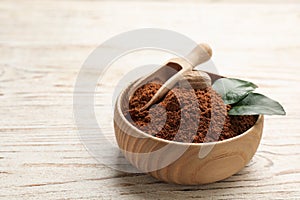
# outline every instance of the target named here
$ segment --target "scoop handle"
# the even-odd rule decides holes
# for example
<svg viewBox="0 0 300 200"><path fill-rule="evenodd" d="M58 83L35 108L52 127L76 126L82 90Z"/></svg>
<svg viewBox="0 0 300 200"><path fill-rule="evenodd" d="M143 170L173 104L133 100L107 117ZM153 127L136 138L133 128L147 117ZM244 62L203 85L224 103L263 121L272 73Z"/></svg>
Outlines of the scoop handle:
<svg viewBox="0 0 300 200"><path fill-rule="evenodd" d="M190 62L190 64L194 67L207 61L211 58L212 54L212 50L210 46L208 44L202 43L203 44L199 44L186 56L186 60Z"/></svg>
<svg viewBox="0 0 300 200"><path fill-rule="evenodd" d="M183 75L185 72L190 71L196 66L204 62L205 62L211 58L212 52L211 48L206 44L200 44L194 48L186 57L186 59L180 58L171 59L168 63L175 63L181 66L182 68L181 70L167 80L155 94L147 104L141 108L141 111L145 110L162 98L169 90L171 88L176 84Z"/></svg>

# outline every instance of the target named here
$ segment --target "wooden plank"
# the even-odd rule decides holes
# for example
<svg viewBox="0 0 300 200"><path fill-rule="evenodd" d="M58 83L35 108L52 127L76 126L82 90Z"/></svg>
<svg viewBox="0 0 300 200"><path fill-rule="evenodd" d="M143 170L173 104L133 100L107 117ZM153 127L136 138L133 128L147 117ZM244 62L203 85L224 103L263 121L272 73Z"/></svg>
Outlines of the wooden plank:
<svg viewBox="0 0 300 200"><path fill-rule="evenodd" d="M274 199L300 199L300 153L299 118L300 108L298 104L300 77L299 55L300 45L300 4L292 0L287 4L275 2L271 4L261 3L229 1L202 1L206 3L191 0L184 3L180 1L67 1L11 1L5 0L0 2L0 160L0 199L7 199L178 199L212 198L217 199ZM260 86L260 91L281 102L287 111L287 117L266 117L263 139L257 153L250 163L239 173L225 180L213 184L198 186L181 186L162 183L144 174L129 174L116 171L96 161L85 149L79 138L73 116L73 93L75 81L81 66L89 54L102 42L119 33L140 27L153 27L170 29L184 34L196 41L205 41L211 44L214 52L213 60L221 73L227 76L238 77L253 81ZM124 70L105 76L96 96L97 111L100 115L103 108L110 109L111 94L116 83L128 70L151 61L161 63L171 56L160 52L138 52L119 60L113 67L123 66ZM107 122L104 127L104 132L111 133L111 117L107 117Z"/></svg>

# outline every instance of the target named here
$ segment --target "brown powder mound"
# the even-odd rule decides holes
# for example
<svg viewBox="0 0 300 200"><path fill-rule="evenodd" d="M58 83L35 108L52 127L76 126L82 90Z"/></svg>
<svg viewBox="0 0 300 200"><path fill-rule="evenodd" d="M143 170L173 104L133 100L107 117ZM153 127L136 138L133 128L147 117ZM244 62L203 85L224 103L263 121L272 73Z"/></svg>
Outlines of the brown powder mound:
<svg viewBox="0 0 300 200"><path fill-rule="evenodd" d="M231 106L224 104L221 97L210 87L203 89L188 89L175 87L157 104L153 105L150 109L143 111L139 111L151 98L161 86L161 84L152 82L145 85L136 90L129 102L129 110L126 116L129 121L135 126L144 132L163 139L181 142L190 142L197 143L219 141L236 136L244 132L254 125L257 120L258 116L230 116L226 113L230 110Z"/></svg>

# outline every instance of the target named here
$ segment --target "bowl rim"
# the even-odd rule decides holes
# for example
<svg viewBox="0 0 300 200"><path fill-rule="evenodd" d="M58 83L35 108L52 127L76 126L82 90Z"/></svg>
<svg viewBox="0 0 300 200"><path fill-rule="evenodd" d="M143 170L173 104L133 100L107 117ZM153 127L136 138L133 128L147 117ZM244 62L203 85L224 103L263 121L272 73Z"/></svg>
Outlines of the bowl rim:
<svg viewBox="0 0 300 200"><path fill-rule="evenodd" d="M122 120L132 129L138 133L146 137L141 137L143 138L148 138L158 142L163 142L163 143L180 145L197 146L207 146L223 144L232 142L241 138L250 133L256 127L257 127L260 122L264 120L264 115L260 114L257 119L257 120L253 126L246 131L241 134L238 135L231 138L220 141L209 142L201 143L192 143L173 141L164 139L156 137L141 130L136 127L131 123L127 120L122 111L121 106L121 98L124 98L125 91L129 88L131 84L128 85L122 90L117 99L116 104L116 108ZM114 122L115 120L115 114L114 116Z"/></svg>

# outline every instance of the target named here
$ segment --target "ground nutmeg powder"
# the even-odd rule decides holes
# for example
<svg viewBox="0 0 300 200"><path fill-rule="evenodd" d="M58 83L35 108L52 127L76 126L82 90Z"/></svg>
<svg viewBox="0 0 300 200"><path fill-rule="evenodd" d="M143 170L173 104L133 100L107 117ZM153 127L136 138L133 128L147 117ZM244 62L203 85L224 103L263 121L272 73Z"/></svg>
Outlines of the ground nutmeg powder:
<svg viewBox="0 0 300 200"><path fill-rule="evenodd" d="M254 125L258 117L257 115L237 116L231 116L227 114L231 107L230 105L225 105L220 95L218 94L210 87L203 89L183 88L176 85L173 89L169 91L163 99L149 109L143 111L139 111L152 97L161 86L161 82L157 81L153 81L144 85L136 90L129 101L129 109L125 116L131 123L139 129L158 138L180 142L193 143L198 143L219 141L234 137L244 132Z"/></svg>

